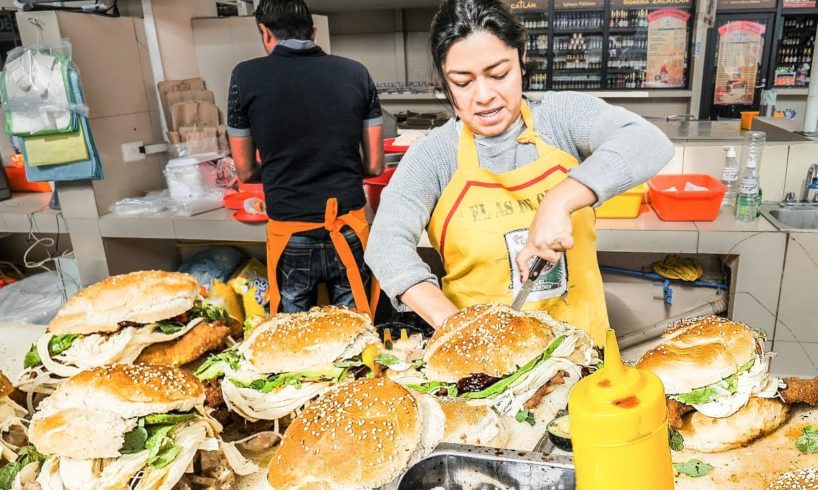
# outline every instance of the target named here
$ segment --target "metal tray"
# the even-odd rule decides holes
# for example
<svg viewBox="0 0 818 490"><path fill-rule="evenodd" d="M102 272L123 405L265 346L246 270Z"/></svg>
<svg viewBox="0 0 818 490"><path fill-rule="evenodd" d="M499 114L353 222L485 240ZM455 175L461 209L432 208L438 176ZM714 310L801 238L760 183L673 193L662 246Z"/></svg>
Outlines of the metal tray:
<svg viewBox="0 0 818 490"><path fill-rule="evenodd" d="M536 452L515 451L453 444L442 444L427 457L415 464L397 481L396 490L430 490L434 489L459 490L567 490L575 488L575 473L572 458L565 456L549 455Z"/></svg>

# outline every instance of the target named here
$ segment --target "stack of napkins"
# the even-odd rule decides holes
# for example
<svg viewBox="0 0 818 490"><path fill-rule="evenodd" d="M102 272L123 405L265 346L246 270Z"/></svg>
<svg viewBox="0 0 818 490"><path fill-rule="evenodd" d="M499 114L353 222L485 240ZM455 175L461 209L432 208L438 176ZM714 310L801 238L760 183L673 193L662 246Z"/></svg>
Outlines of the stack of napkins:
<svg viewBox="0 0 818 490"><path fill-rule="evenodd" d="M711 190L706 187L696 185L690 182L686 182L683 190L686 192L693 191L707 191ZM678 192L678 189L674 186L664 189L664 192Z"/></svg>

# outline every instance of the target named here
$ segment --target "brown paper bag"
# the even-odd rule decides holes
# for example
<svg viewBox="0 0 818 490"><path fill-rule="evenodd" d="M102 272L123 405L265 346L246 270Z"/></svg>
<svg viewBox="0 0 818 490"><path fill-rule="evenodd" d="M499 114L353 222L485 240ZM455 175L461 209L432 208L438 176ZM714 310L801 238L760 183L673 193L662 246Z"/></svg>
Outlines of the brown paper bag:
<svg viewBox="0 0 818 490"><path fill-rule="evenodd" d="M158 88L161 101L167 124L171 126L171 107L173 105L168 103L167 95L172 92L197 91L201 91L205 90L205 84L203 78L190 78L192 79L180 80L169 80L158 82Z"/></svg>
<svg viewBox="0 0 818 490"><path fill-rule="evenodd" d="M213 127L182 127L179 131L183 144L186 146L187 154L191 155L203 153L218 152L219 150L217 138L217 128Z"/></svg>
<svg viewBox="0 0 818 490"><path fill-rule="evenodd" d="M192 101L200 101L204 102L215 103L214 92L207 90L188 90L186 91L172 91L167 93L166 95L168 106L172 107L176 103Z"/></svg>
<svg viewBox="0 0 818 490"><path fill-rule="evenodd" d="M219 123L219 109L215 104L207 102L199 102L192 101L188 102L181 102L171 106L171 126L174 130L178 130L182 127L187 126L218 127Z"/></svg>

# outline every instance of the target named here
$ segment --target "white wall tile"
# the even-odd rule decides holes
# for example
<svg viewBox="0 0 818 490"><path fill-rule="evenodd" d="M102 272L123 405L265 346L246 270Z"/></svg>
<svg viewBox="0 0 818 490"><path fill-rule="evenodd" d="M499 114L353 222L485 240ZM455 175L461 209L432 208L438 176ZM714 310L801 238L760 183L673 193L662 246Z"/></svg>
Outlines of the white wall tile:
<svg viewBox="0 0 818 490"><path fill-rule="evenodd" d="M763 200L777 202L783 200L789 149L789 145L769 145L765 147L760 170L760 183L763 194Z"/></svg>
<svg viewBox="0 0 818 490"><path fill-rule="evenodd" d="M685 174L707 174L720 179L725 157L725 153L722 146L689 146L685 148L683 170Z"/></svg>
<svg viewBox="0 0 818 490"><path fill-rule="evenodd" d="M818 344L812 343L803 343L783 341L776 341L774 344L774 349L777 355L773 360L771 366L771 373L780 376L815 377L818 373Z"/></svg>
<svg viewBox="0 0 818 490"><path fill-rule="evenodd" d="M800 197L809 164L818 163L818 143L805 143L805 144L790 145L785 183L785 192L795 192L800 199Z"/></svg>
<svg viewBox="0 0 818 490"><path fill-rule="evenodd" d="M674 156L668 163L658 174L679 174L683 173L683 163L685 151L686 147L677 145L674 148Z"/></svg>
<svg viewBox="0 0 818 490"><path fill-rule="evenodd" d="M818 234L812 233L794 233L789 235L779 305L776 339L812 342L818 342L818 303L815 299L815 289L818 278Z"/></svg>

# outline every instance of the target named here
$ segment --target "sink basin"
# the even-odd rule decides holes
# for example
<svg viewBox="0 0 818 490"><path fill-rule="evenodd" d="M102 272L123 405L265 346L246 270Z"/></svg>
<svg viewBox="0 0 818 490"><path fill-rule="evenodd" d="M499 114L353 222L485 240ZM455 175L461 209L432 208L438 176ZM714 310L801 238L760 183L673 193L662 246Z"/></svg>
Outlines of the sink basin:
<svg viewBox="0 0 818 490"><path fill-rule="evenodd" d="M771 219L776 226L781 229L795 229L818 230L818 207L811 208L775 208L761 211L765 216Z"/></svg>

